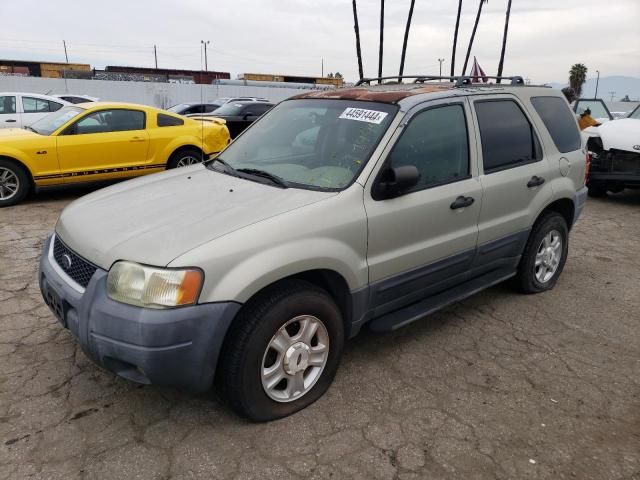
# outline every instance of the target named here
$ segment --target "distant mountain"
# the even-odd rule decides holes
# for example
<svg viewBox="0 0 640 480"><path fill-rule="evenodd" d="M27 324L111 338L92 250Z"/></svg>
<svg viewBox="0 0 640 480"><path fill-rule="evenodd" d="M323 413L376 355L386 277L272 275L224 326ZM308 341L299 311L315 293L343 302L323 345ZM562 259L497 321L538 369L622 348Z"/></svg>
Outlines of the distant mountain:
<svg viewBox="0 0 640 480"><path fill-rule="evenodd" d="M608 101L611 101L611 92L613 92L613 100L618 101L628 95L630 100L635 101L640 101L640 78L620 76L611 76L609 77L601 77L599 81L598 90L598 97ZM583 87L583 92L582 96L586 98L593 98L595 94L596 82L596 78L589 78ZM552 87L561 89L567 86L569 83L547 83Z"/></svg>

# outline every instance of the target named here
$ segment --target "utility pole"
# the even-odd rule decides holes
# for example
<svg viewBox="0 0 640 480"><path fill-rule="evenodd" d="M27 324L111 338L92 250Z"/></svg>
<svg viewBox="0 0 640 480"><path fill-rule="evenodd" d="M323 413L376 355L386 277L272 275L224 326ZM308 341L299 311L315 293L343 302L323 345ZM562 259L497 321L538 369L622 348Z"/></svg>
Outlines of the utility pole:
<svg viewBox="0 0 640 480"><path fill-rule="evenodd" d="M207 46L210 42L208 39L207 41L201 40L201 44L204 45L204 51L205 67L205 71L208 71L208 65L207 50Z"/></svg>
<svg viewBox="0 0 640 480"><path fill-rule="evenodd" d="M381 0L380 26L380 30L379 35L380 33L379 44L379 57L378 76L382 78L383 66L383 49L384 27L384 0ZM379 80L379 83L382 83L382 80Z"/></svg>
<svg viewBox="0 0 640 480"><path fill-rule="evenodd" d="M596 85L595 94L594 98L598 99L597 95L598 91L599 81L600 74L599 70L596 70L597 74L597 80Z"/></svg>
<svg viewBox="0 0 640 480"><path fill-rule="evenodd" d="M66 61L67 65L69 63L67 51L66 45L66 41L64 40L63 39L63 44L65 56Z"/></svg>
<svg viewBox="0 0 640 480"><path fill-rule="evenodd" d="M445 60L444 58L438 58L439 66L439 76L442 77L442 65ZM440 83L442 81L441 77L440 79Z"/></svg>
<svg viewBox="0 0 640 480"><path fill-rule="evenodd" d="M154 50L155 66L156 71L158 69L157 52L157 48L155 44L154 46Z"/></svg>
<svg viewBox="0 0 640 480"><path fill-rule="evenodd" d="M611 102L613 102L613 99L616 92L615 91L612 91L608 92L611 98Z"/></svg>
<svg viewBox="0 0 640 480"><path fill-rule="evenodd" d="M321 57L321 77L324 78L324 66L323 57Z"/></svg>

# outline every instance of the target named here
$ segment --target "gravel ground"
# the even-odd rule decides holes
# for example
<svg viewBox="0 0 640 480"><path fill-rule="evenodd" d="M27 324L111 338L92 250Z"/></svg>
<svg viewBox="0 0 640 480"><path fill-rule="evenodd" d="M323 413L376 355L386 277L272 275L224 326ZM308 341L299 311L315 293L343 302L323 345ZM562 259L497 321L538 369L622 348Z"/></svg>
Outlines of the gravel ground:
<svg viewBox="0 0 640 480"><path fill-rule="evenodd" d="M87 190L69 190L40 194L21 206L0 210L0 479L286 479L290 478L471 479L640 479L640 192L630 192L588 202L584 214L572 233L570 255L561 279L553 291L537 296L521 296L503 285L493 288L397 332L380 335L365 332L348 344L335 383L321 400L299 414L270 424L251 424L233 414L215 392L200 397L174 390L132 384L94 366L78 348L72 336L59 325L40 298L36 275L42 241L64 206Z"/></svg>

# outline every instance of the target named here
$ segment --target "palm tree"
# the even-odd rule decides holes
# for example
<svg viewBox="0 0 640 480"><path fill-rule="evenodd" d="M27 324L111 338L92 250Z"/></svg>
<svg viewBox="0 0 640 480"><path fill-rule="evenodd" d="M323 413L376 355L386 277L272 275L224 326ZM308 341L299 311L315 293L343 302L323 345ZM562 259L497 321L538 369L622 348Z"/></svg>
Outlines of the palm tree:
<svg viewBox="0 0 640 480"><path fill-rule="evenodd" d="M582 94L582 87L585 82L588 69L585 65L581 63L577 63L572 66L569 72L569 85L573 90L577 98L580 98Z"/></svg>
<svg viewBox="0 0 640 480"><path fill-rule="evenodd" d="M498 69L497 76L501 77L503 73L504 58L505 56L507 37L510 17L511 5L512 1L508 0L508 4L506 13L504 30L502 47L500 59ZM501 83L501 78L497 78L497 83Z"/></svg>
<svg viewBox="0 0 640 480"><path fill-rule="evenodd" d="M356 0L353 0L352 3L353 7L354 25L355 34L356 40L356 49L358 62L359 74L359 78L362 79L364 75L363 74L363 70L362 57L360 43L360 37L357 11Z"/></svg>
<svg viewBox="0 0 640 480"><path fill-rule="evenodd" d="M382 77L383 63L383 48L384 26L384 0L381 0L380 26L379 54L379 58L378 77Z"/></svg>
<svg viewBox="0 0 640 480"><path fill-rule="evenodd" d="M451 61L451 66L450 75L453 77L455 73L455 60L457 44L458 34L461 14L462 4L462 0L459 0L456 22L454 33L453 45Z"/></svg>
<svg viewBox="0 0 640 480"><path fill-rule="evenodd" d="M479 6L474 26L468 47L462 73L463 77L465 75L468 64L469 59L473 44L476 32L479 22L483 6L489 0L479 0Z"/></svg>
<svg viewBox="0 0 640 480"><path fill-rule="evenodd" d="M405 32L403 45L402 49L400 66L399 73L399 77L403 76L405 59L410 28L412 19L413 12L414 8L415 0L411 0L411 1ZM397 79L400 83L401 78Z"/></svg>

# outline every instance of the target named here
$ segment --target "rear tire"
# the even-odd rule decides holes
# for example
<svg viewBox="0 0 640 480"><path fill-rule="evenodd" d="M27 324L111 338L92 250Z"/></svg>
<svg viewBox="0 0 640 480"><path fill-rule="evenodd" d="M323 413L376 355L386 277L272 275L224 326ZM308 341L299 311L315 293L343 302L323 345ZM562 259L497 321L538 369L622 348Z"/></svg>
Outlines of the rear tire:
<svg viewBox="0 0 640 480"><path fill-rule="evenodd" d="M225 342L219 371L221 383L231 406L236 412L254 421L270 421L290 415L310 405L322 396L330 386L338 368L344 341L344 331L340 310L327 292L308 282L289 280L267 289L245 305L233 325Z"/></svg>
<svg viewBox="0 0 640 480"><path fill-rule="evenodd" d="M176 168L187 166L199 163L206 159L204 154L199 150L195 148L182 148L173 153L167 163L167 169L171 169Z"/></svg>
<svg viewBox="0 0 640 480"><path fill-rule="evenodd" d="M31 188L31 180L27 171L19 164L10 160L0 159L0 208L14 205L22 201L27 195Z"/></svg>
<svg viewBox="0 0 640 480"><path fill-rule="evenodd" d="M520 291L527 294L538 293L551 289L555 286L566 262L568 251L568 227L565 218L557 212L548 212L536 222L529 237L518 268L518 272L515 278L515 282Z"/></svg>

